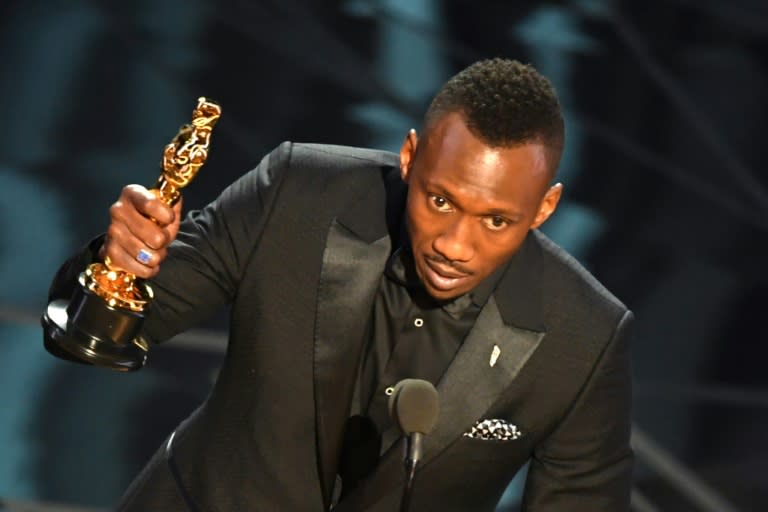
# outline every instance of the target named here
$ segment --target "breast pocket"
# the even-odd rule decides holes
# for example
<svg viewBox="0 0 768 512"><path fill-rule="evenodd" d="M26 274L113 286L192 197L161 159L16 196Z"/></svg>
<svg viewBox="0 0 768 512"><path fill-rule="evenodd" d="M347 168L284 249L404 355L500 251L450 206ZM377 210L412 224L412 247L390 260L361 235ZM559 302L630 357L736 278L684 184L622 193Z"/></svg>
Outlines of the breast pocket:
<svg viewBox="0 0 768 512"><path fill-rule="evenodd" d="M454 443L451 447L451 452L456 456L466 461L477 462L481 463L491 461L502 461L506 460L512 463L524 463L531 455L532 449L527 434L515 439L504 440L496 439L482 439L463 436Z"/></svg>

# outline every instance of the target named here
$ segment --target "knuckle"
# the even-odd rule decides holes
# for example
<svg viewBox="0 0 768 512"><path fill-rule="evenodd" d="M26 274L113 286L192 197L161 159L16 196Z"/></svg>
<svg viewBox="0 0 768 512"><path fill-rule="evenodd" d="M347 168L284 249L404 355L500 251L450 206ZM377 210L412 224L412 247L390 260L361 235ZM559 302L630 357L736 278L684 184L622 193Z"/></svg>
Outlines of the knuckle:
<svg viewBox="0 0 768 512"><path fill-rule="evenodd" d="M136 185L132 185L129 190L130 190L129 194L130 202L138 209L146 209L147 205L155 199L153 195L149 193L142 187Z"/></svg>
<svg viewBox="0 0 768 512"><path fill-rule="evenodd" d="M109 214L111 218L119 218L123 211L124 207L124 203L120 200L118 200L110 206L109 210Z"/></svg>
<svg viewBox="0 0 768 512"><path fill-rule="evenodd" d="M125 246L126 243L125 238L126 238L125 234L126 232L123 226L119 223L111 223L107 230L107 246Z"/></svg>
<svg viewBox="0 0 768 512"><path fill-rule="evenodd" d="M128 196L137 197L144 197L146 190L143 186L136 184L128 184L123 189L123 193Z"/></svg>
<svg viewBox="0 0 768 512"><path fill-rule="evenodd" d="M141 213L145 215L150 215L151 211L152 201L144 196L140 196L135 199L134 204L137 210Z"/></svg>
<svg viewBox="0 0 768 512"><path fill-rule="evenodd" d="M159 200L153 200L150 206L151 208L151 215L161 227L167 225L173 221L173 211L166 205Z"/></svg>
<svg viewBox="0 0 768 512"><path fill-rule="evenodd" d="M107 257L112 261L116 260L115 259L115 252L111 243L106 243L103 249L103 255L106 259Z"/></svg>
<svg viewBox="0 0 768 512"><path fill-rule="evenodd" d="M165 223L166 225L171 224L175 221L176 217L175 211L167 205L163 205Z"/></svg>
<svg viewBox="0 0 768 512"><path fill-rule="evenodd" d="M111 223L107 229L107 239L106 241L107 245L111 245L115 239L119 237L121 233L121 231L117 224Z"/></svg>
<svg viewBox="0 0 768 512"><path fill-rule="evenodd" d="M116 250L115 246L107 246L104 251L105 258L108 257L111 262L110 268L123 268L122 255L121 251Z"/></svg>
<svg viewBox="0 0 768 512"><path fill-rule="evenodd" d="M113 260L117 255L118 251L116 241L115 243L114 238L111 234L110 236L108 236L104 246L104 250L105 254L109 255Z"/></svg>
<svg viewBox="0 0 768 512"><path fill-rule="evenodd" d="M153 248L158 250L164 248L167 243L166 237L164 232L160 231L153 234L148 241L152 243L149 244Z"/></svg>

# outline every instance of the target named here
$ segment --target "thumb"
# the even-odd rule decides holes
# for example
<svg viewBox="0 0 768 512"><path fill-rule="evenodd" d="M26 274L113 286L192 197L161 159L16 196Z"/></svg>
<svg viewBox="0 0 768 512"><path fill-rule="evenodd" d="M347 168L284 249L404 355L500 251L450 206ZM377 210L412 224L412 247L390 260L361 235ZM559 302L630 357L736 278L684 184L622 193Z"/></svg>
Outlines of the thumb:
<svg viewBox="0 0 768 512"><path fill-rule="evenodd" d="M178 198L180 199L174 204L172 208L174 213L174 217L173 222L166 226L166 229L170 237L170 240L174 240L178 233L182 216L183 207L182 202L182 198Z"/></svg>

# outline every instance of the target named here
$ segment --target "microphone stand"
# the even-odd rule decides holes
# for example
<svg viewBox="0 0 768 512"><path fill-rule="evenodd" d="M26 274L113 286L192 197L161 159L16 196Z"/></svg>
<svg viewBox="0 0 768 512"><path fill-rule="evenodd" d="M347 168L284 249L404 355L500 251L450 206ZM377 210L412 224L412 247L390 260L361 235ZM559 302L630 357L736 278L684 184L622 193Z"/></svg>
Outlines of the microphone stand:
<svg viewBox="0 0 768 512"><path fill-rule="evenodd" d="M416 467L422 455L422 440L423 434L419 432L413 432L407 438L407 455L405 459L406 479L400 507L400 512L408 512L409 509Z"/></svg>

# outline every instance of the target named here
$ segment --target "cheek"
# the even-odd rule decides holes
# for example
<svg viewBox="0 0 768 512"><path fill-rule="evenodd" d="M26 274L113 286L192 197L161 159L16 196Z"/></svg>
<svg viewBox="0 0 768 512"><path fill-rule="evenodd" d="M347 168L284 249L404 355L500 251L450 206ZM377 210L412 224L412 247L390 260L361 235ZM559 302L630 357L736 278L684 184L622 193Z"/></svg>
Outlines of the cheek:
<svg viewBox="0 0 768 512"><path fill-rule="evenodd" d="M526 235L526 231L520 232L514 231L505 236L486 236L479 238L479 242L477 248L478 255L481 255L484 266L491 269L489 273L498 266L505 263L520 247Z"/></svg>
<svg viewBox="0 0 768 512"><path fill-rule="evenodd" d="M426 206L425 201L417 196L410 196L408 200L407 214L408 230L413 246L417 245L425 239L430 238L435 232L439 230L438 221L430 210Z"/></svg>

